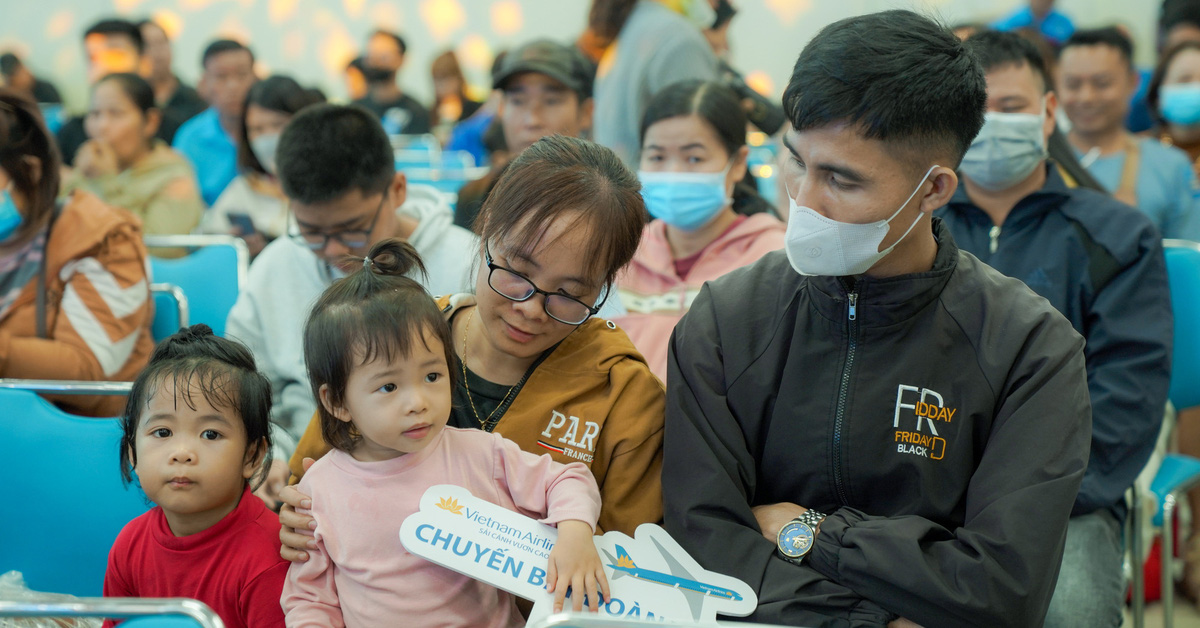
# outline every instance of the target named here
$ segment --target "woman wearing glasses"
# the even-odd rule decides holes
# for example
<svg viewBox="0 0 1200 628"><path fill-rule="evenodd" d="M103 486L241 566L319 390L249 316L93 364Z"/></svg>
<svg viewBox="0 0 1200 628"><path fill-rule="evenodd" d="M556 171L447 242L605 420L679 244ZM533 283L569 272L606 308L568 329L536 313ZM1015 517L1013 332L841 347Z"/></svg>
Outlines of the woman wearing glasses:
<svg viewBox="0 0 1200 628"><path fill-rule="evenodd" d="M535 143L512 162L481 209L481 235L475 293L444 297L438 302L450 320L461 376L449 425L498 432L532 453L547 454L557 461L587 463L599 483L603 504L598 527L632 534L639 524L661 520L661 453L664 404L664 389L623 331L610 321L594 318L610 292L614 277L635 253L646 217L637 179L610 150L580 139L552 136ZM285 559L308 560L304 549L311 538L291 529L307 530L313 519L293 512L307 497L289 488L281 496L287 504L281 514ZM301 441L291 467L296 475L302 474L301 458L317 458L328 450L314 421Z"/></svg>

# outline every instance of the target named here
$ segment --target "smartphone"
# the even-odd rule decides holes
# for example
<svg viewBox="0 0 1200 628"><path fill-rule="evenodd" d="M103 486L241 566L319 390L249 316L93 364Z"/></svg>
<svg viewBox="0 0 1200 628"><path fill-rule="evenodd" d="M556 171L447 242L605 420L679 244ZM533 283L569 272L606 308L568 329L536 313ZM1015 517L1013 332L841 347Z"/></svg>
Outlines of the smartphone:
<svg viewBox="0 0 1200 628"><path fill-rule="evenodd" d="M230 224L237 227L241 232L241 236L248 236L257 233L249 214L237 212L231 212L227 214L227 218Z"/></svg>

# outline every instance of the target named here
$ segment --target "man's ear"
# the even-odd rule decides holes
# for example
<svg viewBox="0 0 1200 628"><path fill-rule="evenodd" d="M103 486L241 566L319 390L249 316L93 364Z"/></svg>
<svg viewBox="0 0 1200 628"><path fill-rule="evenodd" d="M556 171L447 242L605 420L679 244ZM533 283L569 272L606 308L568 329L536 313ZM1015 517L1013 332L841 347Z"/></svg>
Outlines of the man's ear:
<svg viewBox="0 0 1200 628"><path fill-rule="evenodd" d="M388 190L392 197L395 201L394 206L396 208L400 207L406 200L407 188L407 182L406 177L403 172L397 170L391 183Z"/></svg>
<svg viewBox="0 0 1200 628"><path fill-rule="evenodd" d="M344 407L333 404L331 398L330 387L326 384L322 384L319 390L320 401L325 410L339 420L346 422L350 422L351 418L349 413Z"/></svg>
<svg viewBox="0 0 1200 628"><path fill-rule="evenodd" d="M927 179L928 188L921 200L920 212L931 213L935 210L945 206L953 196L958 186L958 177L954 170L948 167L937 166Z"/></svg>
<svg viewBox="0 0 1200 628"><path fill-rule="evenodd" d="M1045 96L1046 100L1046 118L1043 124L1044 145L1048 146L1050 136L1052 135L1057 124L1056 113L1057 115L1058 104L1056 94L1052 91L1048 91Z"/></svg>

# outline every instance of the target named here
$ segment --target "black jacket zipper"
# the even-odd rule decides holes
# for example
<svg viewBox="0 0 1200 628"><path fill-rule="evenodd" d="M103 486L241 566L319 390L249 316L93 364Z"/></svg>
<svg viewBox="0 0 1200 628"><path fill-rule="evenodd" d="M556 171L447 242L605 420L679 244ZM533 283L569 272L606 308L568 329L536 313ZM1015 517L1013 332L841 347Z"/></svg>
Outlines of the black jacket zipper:
<svg viewBox="0 0 1200 628"><path fill-rule="evenodd" d="M832 445L832 454L835 488L838 498L843 506L849 503L844 483L842 463L843 450L842 435L851 376L857 348L857 301L858 295L855 288L852 284L848 292L848 309L847 314L848 342L847 349L838 397Z"/></svg>

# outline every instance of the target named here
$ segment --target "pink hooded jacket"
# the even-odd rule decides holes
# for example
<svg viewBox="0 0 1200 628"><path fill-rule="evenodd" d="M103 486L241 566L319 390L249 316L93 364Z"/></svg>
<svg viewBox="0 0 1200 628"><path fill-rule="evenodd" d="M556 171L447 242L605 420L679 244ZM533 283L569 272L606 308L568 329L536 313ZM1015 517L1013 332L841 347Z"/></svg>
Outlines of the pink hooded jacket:
<svg viewBox="0 0 1200 628"><path fill-rule="evenodd" d="M614 319L644 356L653 373L665 382L667 369L667 349L670 336L676 324L688 310L703 284L738 268L751 264L769 252L782 249L784 244L785 224L772 216L762 213L750 215L707 246L702 252L687 276L682 279L676 274L674 260L666 236L666 224L660 220L654 220L645 227L641 242L633 259L616 281L618 293L627 314Z"/></svg>

